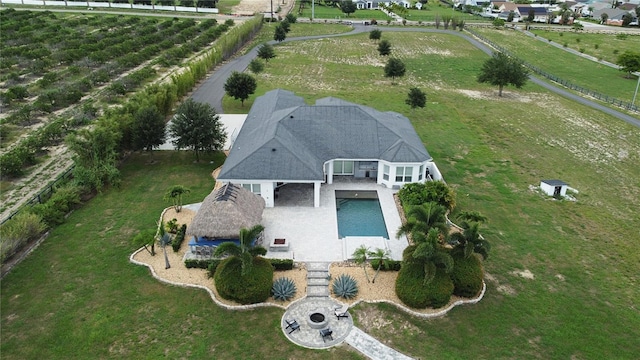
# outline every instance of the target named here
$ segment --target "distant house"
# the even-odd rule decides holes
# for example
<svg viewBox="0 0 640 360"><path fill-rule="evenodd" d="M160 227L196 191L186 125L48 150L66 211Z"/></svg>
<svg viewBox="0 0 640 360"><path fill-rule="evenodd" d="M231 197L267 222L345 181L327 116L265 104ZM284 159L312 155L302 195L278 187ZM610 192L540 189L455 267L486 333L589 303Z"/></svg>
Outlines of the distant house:
<svg viewBox="0 0 640 360"><path fill-rule="evenodd" d="M532 22L544 23L548 21L548 13L546 7L533 7L529 5L518 5L517 10L522 20L525 21L528 19L529 13L531 11L533 11L534 18L533 18Z"/></svg>
<svg viewBox="0 0 640 360"><path fill-rule="evenodd" d="M629 14L629 11L625 10L608 8L609 9L602 9L594 11L592 15L594 19L602 19L602 14L607 13L607 19L606 24L616 26L622 26L623 15Z"/></svg>
<svg viewBox="0 0 640 360"><path fill-rule="evenodd" d="M540 184L541 190L548 195L556 197L560 196L564 197L568 188L568 184L560 180L542 180Z"/></svg>
<svg viewBox="0 0 640 360"><path fill-rule="evenodd" d="M330 97L317 100L315 105L307 105L302 98L289 91L277 88L256 99L218 176L218 181L241 185L264 198L267 207L274 207L277 190L287 184L311 184L313 188L314 207L320 207L320 188L322 184L332 184L335 178L368 180L389 188L397 188L407 183L421 182L442 179L440 172L408 119L399 113L391 112L381 112L369 107Z"/></svg>

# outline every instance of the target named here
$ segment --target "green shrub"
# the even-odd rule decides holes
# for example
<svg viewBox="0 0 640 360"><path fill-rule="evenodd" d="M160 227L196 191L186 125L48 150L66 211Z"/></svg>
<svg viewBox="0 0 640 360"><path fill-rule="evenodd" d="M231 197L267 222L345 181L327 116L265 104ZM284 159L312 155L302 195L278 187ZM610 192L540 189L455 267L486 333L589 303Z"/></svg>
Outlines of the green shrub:
<svg viewBox="0 0 640 360"><path fill-rule="evenodd" d="M293 269L293 260L291 259L269 259L270 262L273 267L275 271L289 270Z"/></svg>
<svg viewBox="0 0 640 360"><path fill-rule="evenodd" d="M215 268L217 267L221 260L217 259L205 259L201 260L195 259L187 259L184 261L186 269L187 268L194 268L205 269L209 270L212 265L213 264L214 264L213 269L212 268L214 274L215 272Z"/></svg>
<svg viewBox="0 0 640 360"><path fill-rule="evenodd" d="M346 274L342 274L333 281L332 286L332 290L335 295L347 299L351 299L355 297L358 292L357 281L351 276Z"/></svg>
<svg viewBox="0 0 640 360"><path fill-rule="evenodd" d="M383 271L398 271L401 269L402 261L388 260L385 263L384 261L380 270ZM379 262L381 262L377 259L373 259L370 263L373 269L377 270Z"/></svg>
<svg viewBox="0 0 640 360"><path fill-rule="evenodd" d="M182 224L182 226L177 230L176 235L172 242L172 247L174 251L174 252L178 252L180 248L183 241L184 241L187 227L186 224Z"/></svg>
<svg viewBox="0 0 640 360"><path fill-rule="evenodd" d="M166 223L167 231L173 234L176 234L178 230L178 225L177 220L178 219L174 218L172 219Z"/></svg>
<svg viewBox="0 0 640 360"><path fill-rule="evenodd" d="M423 283L423 270L421 266L413 263L406 263L401 268L397 276L395 287L396 294L401 301L409 307L421 309L427 307L426 294L425 287Z"/></svg>
<svg viewBox="0 0 640 360"><path fill-rule="evenodd" d="M65 217L76 205L80 203L80 197L79 190L77 187L70 185L66 185L55 190L55 191L47 201L41 204L34 205L30 210L30 212L39 215L46 224L51 227L64 223Z"/></svg>
<svg viewBox="0 0 640 360"><path fill-rule="evenodd" d="M222 260L218 259L210 259L207 268L207 277L209 278L213 278L219 265Z"/></svg>
<svg viewBox="0 0 640 360"><path fill-rule="evenodd" d="M438 269L435 277L427 286L429 304L428 306L435 308L439 308L448 304L454 289L453 283L449 275L443 269Z"/></svg>
<svg viewBox="0 0 640 360"><path fill-rule="evenodd" d="M26 212L24 212L15 216L10 220L0 226L0 262L4 263L4 261L10 257L28 242L36 239L45 231L47 227L39 215Z"/></svg>
<svg viewBox="0 0 640 360"><path fill-rule="evenodd" d="M466 257L460 254L454 256L454 268L450 275L454 285L453 294L464 297L474 297L482 290L483 272L481 263L477 256L473 255Z"/></svg>
<svg viewBox="0 0 640 360"><path fill-rule="evenodd" d="M294 282L290 278L282 277L277 279L273 282L272 291L273 297L277 300L286 301L294 297L296 293L296 287Z"/></svg>
<svg viewBox="0 0 640 360"><path fill-rule="evenodd" d="M453 210L456 203L454 190L445 183L441 181L430 181L423 183L414 183L406 184L398 191L398 196L404 208L414 205L420 205L429 202L434 202L443 206L449 210Z"/></svg>
<svg viewBox="0 0 640 360"><path fill-rule="evenodd" d="M453 292L454 286L450 277L443 270L438 269L433 280L424 286L424 271L422 265L414 263L405 263L401 268L396 281L396 293L400 300L407 305L414 308L420 309L428 307L438 308L443 306L448 303Z"/></svg>
<svg viewBox="0 0 640 360"><path fill-rule="evenodd" d="M221 297L226 299L236 301L242 304L250 304L263 302L270 296L273 278L273 268L268 260L261 257L255 257L253 260L253 265L246 275L242 277L241 270L241 262L239 258L235 257L229 257L220 263L215 273L214 278L216 288Z"/></svg>

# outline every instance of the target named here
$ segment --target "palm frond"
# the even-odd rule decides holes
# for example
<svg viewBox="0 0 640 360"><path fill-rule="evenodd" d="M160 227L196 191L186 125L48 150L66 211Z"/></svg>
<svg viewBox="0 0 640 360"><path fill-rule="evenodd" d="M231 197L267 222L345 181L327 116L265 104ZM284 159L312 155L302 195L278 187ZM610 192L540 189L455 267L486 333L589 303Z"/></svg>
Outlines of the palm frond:
<svg viewBox="0 0 640 360"><path fill-rule="evenodd" d="M237 256L241 254L242 253L242 249L236 244L232 242L224 242L217 246L214 252L214 256L218 257L227 255L232 256Z"/></svg>

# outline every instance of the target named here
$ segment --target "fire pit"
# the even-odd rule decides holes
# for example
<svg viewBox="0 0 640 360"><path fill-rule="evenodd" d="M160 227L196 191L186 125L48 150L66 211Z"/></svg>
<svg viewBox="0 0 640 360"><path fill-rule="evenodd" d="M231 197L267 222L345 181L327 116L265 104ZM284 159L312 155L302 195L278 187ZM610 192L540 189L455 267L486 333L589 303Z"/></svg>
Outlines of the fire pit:
<svg viewBox="0 0 640 360"><path fill-rule="evenodd" d="M308 323L311 328L318 329L325 328L328 322L328 318L325 314L318 310L312 312L308 315L307 320Z"/></svg>
<svg viewBox="0 0 640 360"><path fill-rule="evenodd" d="M269 251L288 251L289 249L289 242L284 238L276 238L271 241L271 242L269 246Z"/></svg>

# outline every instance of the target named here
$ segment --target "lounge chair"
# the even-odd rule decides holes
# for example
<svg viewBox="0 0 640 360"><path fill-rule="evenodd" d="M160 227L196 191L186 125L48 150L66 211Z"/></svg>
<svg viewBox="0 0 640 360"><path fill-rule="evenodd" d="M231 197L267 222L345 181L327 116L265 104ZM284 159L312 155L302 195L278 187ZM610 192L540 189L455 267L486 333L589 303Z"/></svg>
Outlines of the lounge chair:
<svg viewBox="0 0 640 360"><path fill-rule="evenodd" d="M202 256L203 247L199 246L195 246L195 255L198 256Z"/></svg>
<svg viewBox="0 0 640 360"><path fill-rule="evenodd" d="M321 336L323 340L323 342L326 342L326 338L328 338L332 341L333 341L332 332L333 331L329 329L331 328L327 328L319 331Z"/></svg>
<svg viewBox="0 0 640 360"><path fill-rule="evenodd" d="M284 328L286 329L290 329L289 334L290 334L296 330L300 330L300 326L295 319L291 321L285 320L285 321L287 324L288 325Z"/></svg>
<svg viewBox="0 0 640 360"><path fill-rule="evenodd" d="M349 306L347 305L343 305L342 307L336 308L335 307L334 313L336 317L340 320L340 318L348 318L348 310Z"/></svg>

